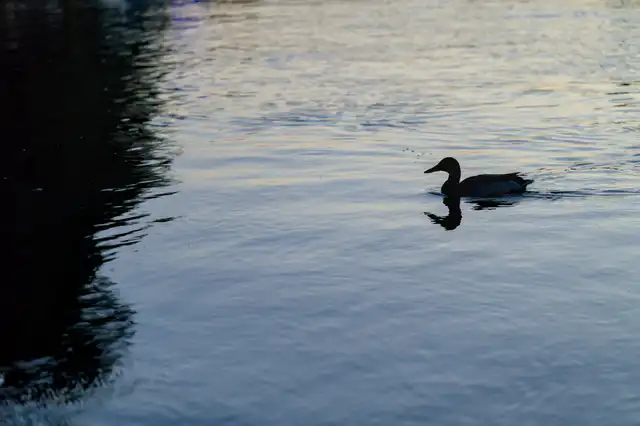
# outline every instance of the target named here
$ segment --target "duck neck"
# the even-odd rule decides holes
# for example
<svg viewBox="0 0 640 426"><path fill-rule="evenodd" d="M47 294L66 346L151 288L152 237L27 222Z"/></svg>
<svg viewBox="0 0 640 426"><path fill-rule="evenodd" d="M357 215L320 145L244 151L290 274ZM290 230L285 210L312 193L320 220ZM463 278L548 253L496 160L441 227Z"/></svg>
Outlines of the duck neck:
<svg viewBox="0 0 640 426"><path fill-rule="evenodd" d="M449 175L447 180L446 183L450 185L455 185L459 184L461 176L461 172L459 169L455 170L456 169L449 171Z"/></svg>
<svg viewBox="0 0 640 426"><path fill-rule="evenodd" d="M460 171L456 172L450 172L448 178L442 186L441 191L444 194L448 196L455 196L458 192L458 187L460 180Z"/></svg>

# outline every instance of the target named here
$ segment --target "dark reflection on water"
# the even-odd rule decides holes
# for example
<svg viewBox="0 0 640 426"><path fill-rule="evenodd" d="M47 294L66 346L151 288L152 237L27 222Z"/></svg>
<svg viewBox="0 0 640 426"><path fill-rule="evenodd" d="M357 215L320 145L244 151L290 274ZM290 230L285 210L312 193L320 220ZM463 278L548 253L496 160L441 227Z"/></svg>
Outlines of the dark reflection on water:
<svg viewBox="0 0 640 426"><path fill-rule="evenodd" d="M128 10L126 16L80 0L63 2L61 9L7 1L0 8L0 70L2 113L2 151L0 157L0 194L3 206L0 210L0 230L4 247L0 309L0 397L3 401L70 402L79 399L89 389L109 382L119 374L119 363L134 329L134 311L114 293L113 283L99 272L102 265L114 257L118 247L135 243L144 236L146 214L132 212L141 201L166 194L170 179L166 175L173 156L159 126L151 124L162 108L159 84L166 69L160 38L167 22L143 10Z"/></svg>
<svg viewBox="0 0 640 426"><path fill-rule="evenodd" d="M474 205L473 210L493 210L500 207L504 207L513 206L519 202L515 199L502 200L496 199L477 199L471 201Z"/></svg>
<svg viewBox="0 0 640 426"><path fill-rule="evenodd" d="M461 224L462 218L462 214L460 206L460 198L452 197L445 197L442 201L444 205L448 207L448 214L445 216L441 216L428 212L424 212L430 219L432 223L442 226L446 230L454 230Z"/></svg>
<svg viewBox="0 0 640 426"><path fill-rule="evenodd" d="M476 211L485 210L494 210L501 207L509 207L517 205L524 200L531 199L552 201L563 200L569 198L619 197L639 196L640 194L637 190L626 190L622 189L610 190L590 190L587 189L579 191L528 191L521 195L493 198L472 198L464 199L464 202L473 205L472 209ZM442 216L429 212L423 212L431 221L434 224L442 226L446 230L453 230L460 226L462 221L462 216L461 205L462 199L453 197L444 197L441 202L447 207L448 211L447 215Z"/></svg>
<svg viewBox="0 0 640 426"><path fill-rule="evenodd" d="M448 214L444 216L437 215L430 212L424 212L425 215L428 216L433 224L439 225L446 230L453 230L460 226L462 221L461 199L456 197L444 197L441 202L448 208ZM468 203L473 204L473 210L492 210L501 207L506 207L516 205L520 200L513 198L509 198L507 199L474 199L466 200Z"/></svg>

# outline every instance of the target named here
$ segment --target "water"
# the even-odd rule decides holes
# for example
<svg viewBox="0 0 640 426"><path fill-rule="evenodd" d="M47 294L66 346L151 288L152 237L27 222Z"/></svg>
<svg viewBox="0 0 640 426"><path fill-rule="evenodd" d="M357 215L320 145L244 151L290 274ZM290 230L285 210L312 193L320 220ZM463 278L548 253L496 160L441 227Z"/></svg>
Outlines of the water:
<svg viewBox="0 0 640 426"><path fill-rule="evenodd" d="M70 425L212 425L444 424L449 425L636 425L640 420L640 299L637 231L640 200L639 3L628 1L511 2L503 1L263 1L220 3L127 4L113 1L84 7L5 4L2 13L3 82L2 233L6 248L1 305L0 418L5 424ZM525 196L451 203L437 194L445 176L422 172L449 154L461 160L464 175L523 171L536 181Z"/></svg>

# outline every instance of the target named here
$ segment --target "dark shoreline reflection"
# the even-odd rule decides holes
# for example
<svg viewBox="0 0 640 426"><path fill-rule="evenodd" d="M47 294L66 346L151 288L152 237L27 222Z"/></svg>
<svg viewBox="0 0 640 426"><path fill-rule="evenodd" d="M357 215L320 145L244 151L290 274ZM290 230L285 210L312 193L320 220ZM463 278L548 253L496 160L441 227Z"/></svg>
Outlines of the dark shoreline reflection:
<svg viewBox="0 0 640 426"><path fill-rule="evenodd" d="M160 10L128 10L125 15L92 2L68 0L58 6L9 0L0 7L0 100L3 104L0 167L0 231L4 245L0 300L0 404L20 402L73 402L83 397L88 390L112 381L120 372L120 361L134 331L134 310L118 298L111 281L99 272L105 263L114 258L119 248L140 241L148 224L147 214L133 211L143 201L170 193L160 189L173 184L167 176L174 155L163 135L167 129L152 122L162 113L161 90L158 86L167 70L161 37L168 21Z"/></svg>
<svg viewBox="0 0 640 426"><path fill-rule="evenodd" d="M443 204L447 207L449 213L445 216L440 216L430 212L424 212L425 215L428 216L433 224L439 225L443 228L448 231L454 230L461 225L462 220L461 201L460 197L446 197L442 199ZM471 199L467 201L474 205L473 210L492 210L501 207L513 206L519 202L513 199Z"/></svg>

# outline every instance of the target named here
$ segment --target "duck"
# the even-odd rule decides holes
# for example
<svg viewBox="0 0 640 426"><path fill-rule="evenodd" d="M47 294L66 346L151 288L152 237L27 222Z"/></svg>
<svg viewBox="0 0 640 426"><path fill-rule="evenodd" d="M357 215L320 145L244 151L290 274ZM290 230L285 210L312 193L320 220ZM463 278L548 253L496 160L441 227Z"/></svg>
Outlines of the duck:
<svg viewBox="0 0 640 426"><path fill-rule="evenodd" d="M535 181L532 179L525 179L521 177L519 172L503 174L483 174L469 177L461 181L461 168L459 163L454 157L445 157L438 164L423 173L430 173L441 171L448 173L448 178L442 186L441 191L445 196L454 197L489 197L524 193L529 185Z"/></svg>

